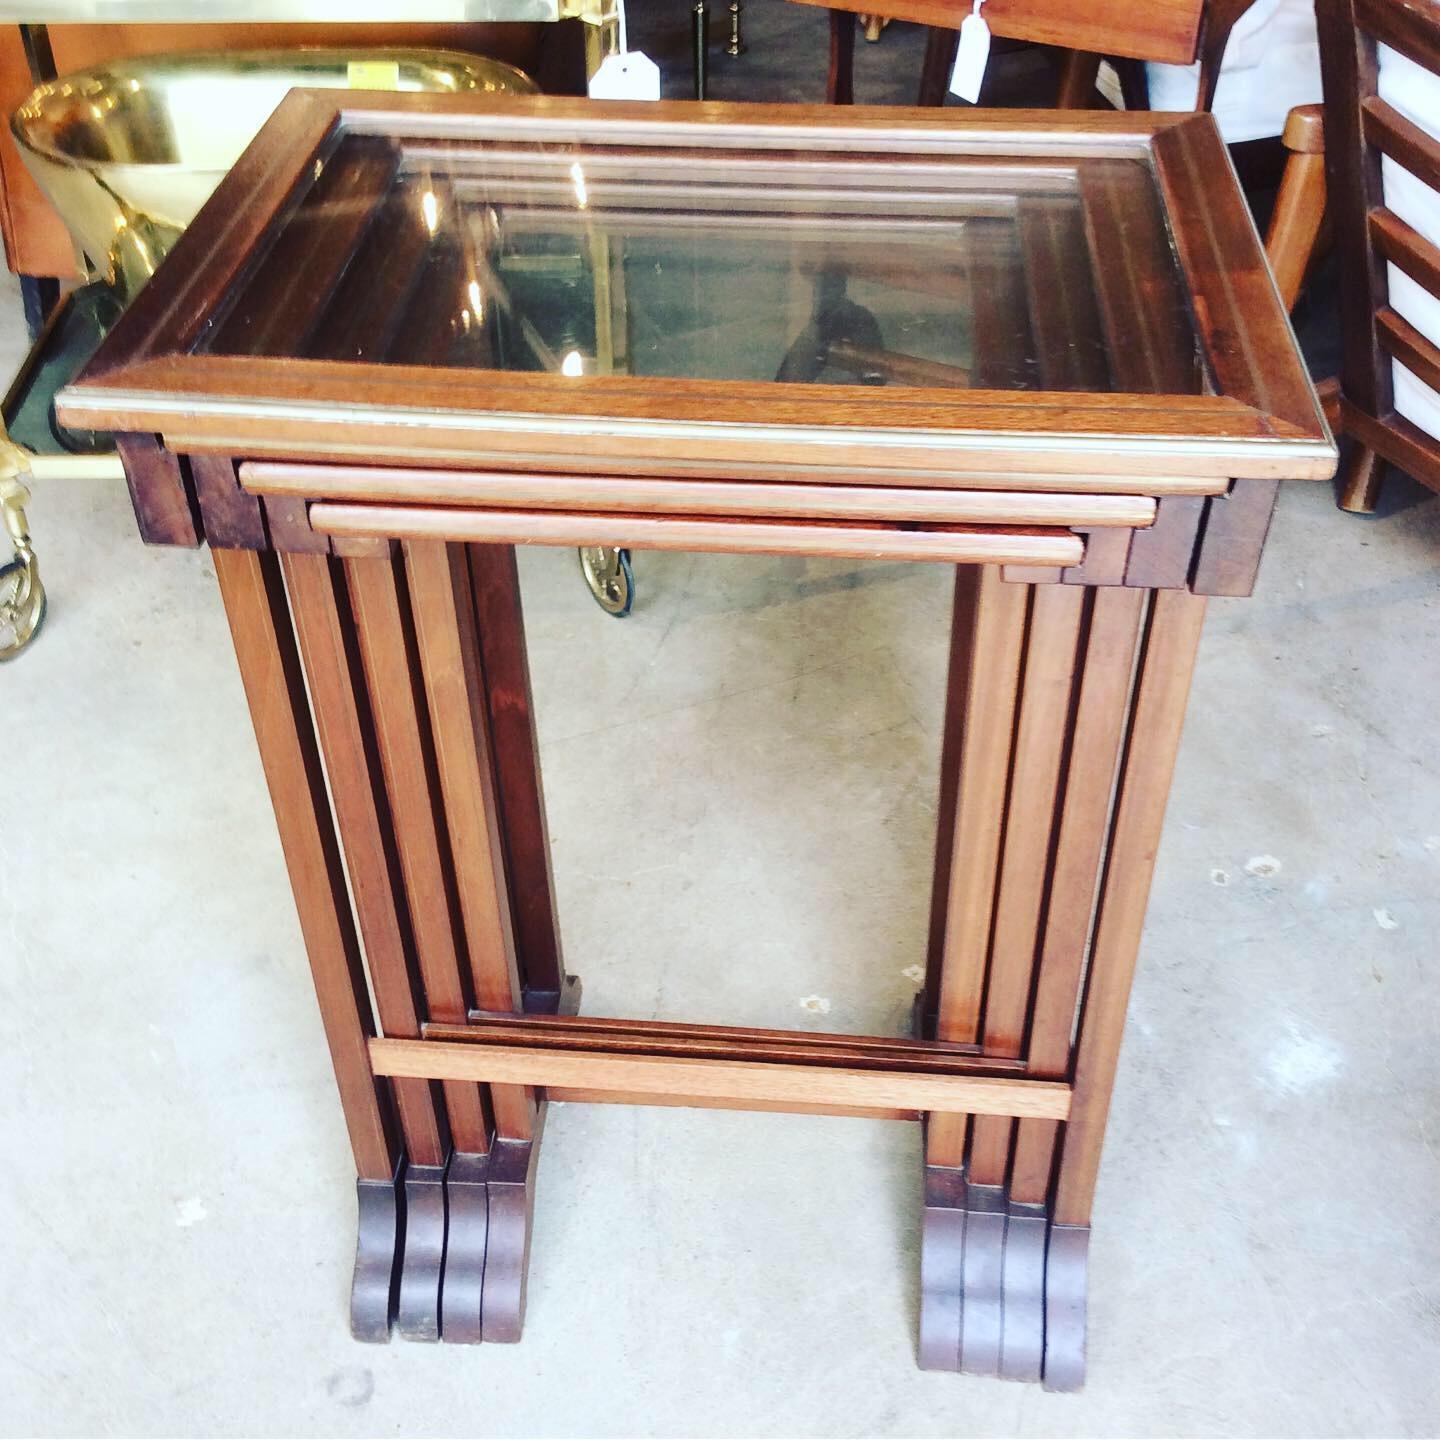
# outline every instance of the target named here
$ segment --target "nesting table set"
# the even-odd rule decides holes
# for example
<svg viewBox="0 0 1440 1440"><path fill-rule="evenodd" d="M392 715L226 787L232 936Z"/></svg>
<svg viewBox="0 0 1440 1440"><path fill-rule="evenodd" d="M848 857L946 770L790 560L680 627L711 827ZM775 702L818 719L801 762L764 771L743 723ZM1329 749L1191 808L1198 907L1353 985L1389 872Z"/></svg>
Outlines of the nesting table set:
<svg viewBox="0 0 1440 1440"><path fill-rule="evenodd" d="M1250 593L1280 478L1328 477L1335 454L1214 124L1205 116L623 104L293 91L60 404L67 424L115 430L145 541L211 547L304 933L359 1177L360 1217L351 1324L360 1339L517 1340L521 1332L537 1154L546 1099L784 1110L919 1120L925 1125L920 1364L1075 1387L1083 1376L1087 1245L1095 1184L1124 1015L1207 596ZM859 1036L585 1017L561 959L514 548L518 543L917 560L954 567L954 606L927 974L912 1036Z"/></svg>

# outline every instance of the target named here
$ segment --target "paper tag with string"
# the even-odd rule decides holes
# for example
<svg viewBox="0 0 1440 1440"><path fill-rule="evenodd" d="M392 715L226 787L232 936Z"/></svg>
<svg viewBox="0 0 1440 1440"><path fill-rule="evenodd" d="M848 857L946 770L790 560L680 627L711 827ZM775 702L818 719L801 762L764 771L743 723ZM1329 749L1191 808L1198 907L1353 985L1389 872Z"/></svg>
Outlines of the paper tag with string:
<svg viewBox="0 0 1440 1440"><path fill-rule="evenodd" d="M624 0L615 0L618 24L618 50L604 58L588 82L588 95L595 99L659 101L661 88L659 67L641 52L628 52L625 7Z"/></svg>
<svg viewBox="0 0 1440 1440"><path fill-rule="evenodd" d="M977 103L987 66L991 43L990 29L981 12L985 0L973 0L973 10L961 23L955 62L949 84L949 90L960 98L972 103Z"/></svg>

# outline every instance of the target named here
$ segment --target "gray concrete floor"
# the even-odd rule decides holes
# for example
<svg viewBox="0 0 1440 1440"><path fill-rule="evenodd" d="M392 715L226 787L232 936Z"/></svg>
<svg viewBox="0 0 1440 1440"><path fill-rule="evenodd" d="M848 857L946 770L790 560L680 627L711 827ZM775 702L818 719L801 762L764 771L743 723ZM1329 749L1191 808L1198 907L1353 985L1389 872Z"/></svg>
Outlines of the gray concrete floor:
<svg viewBox="0 0 1440 1440"><path fill-rule="evenodd" d="M1433 1435L1440 1427L1436 937L1440 924L1440 787L1432 764L1440 615L1440 502L1401 482L1379 519L1341 516L1324 484L1285 487L1257 597L1213 605L1162 850L1101 1181L1092 1254L1090 1381L1078 1397L914 1369L920 1157L913 1127L833 1119L566 1106L551 1111L541 1162L527 1335L520 1347L358 1347L345 1332L353 1177L283 867L207 554L142 548L121 486L43 486L30 513L52 602L45 632L0 678L6 753L0 819L0 1094L5 1094L0 1216L0 1432L150 1435ZM585 981L587 1011L842 1029L898 1030L923 956L948 580L940 568L646 554L636 558L641 601L623 624L602 616L583 592L571 551L527 553L523 569L566 958ZM15 293L0 287L0 371L11 372L24 345Z"/></svg>

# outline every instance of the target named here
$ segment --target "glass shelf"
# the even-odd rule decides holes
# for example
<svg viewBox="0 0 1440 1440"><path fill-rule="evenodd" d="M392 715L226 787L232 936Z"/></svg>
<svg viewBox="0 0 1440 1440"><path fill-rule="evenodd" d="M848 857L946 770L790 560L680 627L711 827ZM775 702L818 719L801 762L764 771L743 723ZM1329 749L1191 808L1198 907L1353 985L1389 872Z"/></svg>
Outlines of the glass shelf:
<svg viewBox="0 0 1440 1440"><path fill-rule="evenodd" d="M352 135L323 162L255 265L196 347L211 354L287 356L520 372L958 389L1198 393L1204 384L1198 345L1151 169L1143 159L1090 159L1068 164L1013 156L928 163L913 157L822 155L791 151L697 157L658 149L481 143L459 150ZM1112 269L1135 259L1100 247L1117 233L1145 243L1146 329L1170 340L1165 360L1137 378L1115 359L1134 337L1135 319L1118 311ZM354 254L302 329L273 323L297 277L296 255L354 243Z"/></svg>

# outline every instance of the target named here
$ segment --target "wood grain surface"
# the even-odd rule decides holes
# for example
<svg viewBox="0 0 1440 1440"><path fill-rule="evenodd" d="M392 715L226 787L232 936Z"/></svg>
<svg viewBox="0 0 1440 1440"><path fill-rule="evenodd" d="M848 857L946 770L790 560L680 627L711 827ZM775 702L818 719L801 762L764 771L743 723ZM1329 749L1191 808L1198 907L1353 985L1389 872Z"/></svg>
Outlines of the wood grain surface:
<svg viewBox="0 0 1440 1440"><path fill-rule="evenodd" d="M1010 1076L926 1074L870 1069L862 1070L691 1057L654 1057L550 1050L538 1047L374 1038L370 1043L370 1058L376 1074L524 1085L581 1087L625 1093L637 1097L680 1093L713 1098L924 1110L932 1112L1025 1115L1058 1120L1070 1113L1068 1084Z"/></svg>
<svg viewBox="0 0 1440 1440"><path fill-rule="evenodd" d="M320 501L309 508L313 529L332 536L384 536L404 539L571 546L602 545L661 550L761 554L804 554L869 559L995 563L1078 564L1083 556L1083 541L1062 530L858 525L834 522L715 520L663 516L607 515L346 504Z"/></svg>

